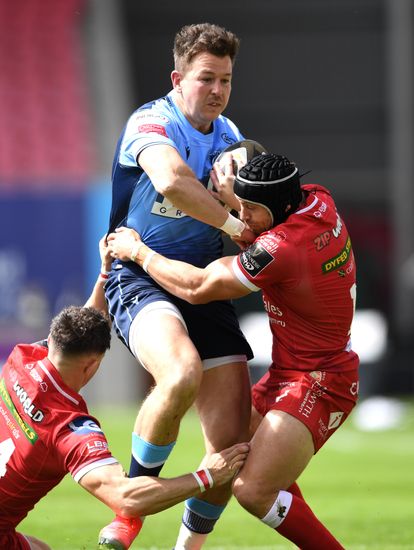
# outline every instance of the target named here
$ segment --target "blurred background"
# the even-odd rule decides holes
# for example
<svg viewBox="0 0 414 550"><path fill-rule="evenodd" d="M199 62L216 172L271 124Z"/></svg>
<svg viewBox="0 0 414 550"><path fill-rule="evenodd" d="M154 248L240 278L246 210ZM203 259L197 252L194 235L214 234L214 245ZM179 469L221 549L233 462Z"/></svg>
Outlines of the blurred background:
<svg viewBox="0 0 414 550"><path fill-rule="evenodd" d="M141 104L168 93L173 66L172 47L175 32L184 24L208 21L225 26L241 37L241 49L235 65L232 98L225 114L235 121L246 137L257 140L270 150L290 157L303 171L312 170L302 181L323 184L331 190L351 234L358 267L358 299L353 331L354 347L361 357L361 397L383 397L394 399L414 394L414 160L413 60L414 0L257 0L253 3L231 0L202 3L186 0L150 3L137 0L0 0L0 360L4 360L17 342L32 342L46 336L51 318L65 305L83 303L89 294L99 270L98 240L107 230L111 195L111 163L117 139L130 113ZM112 347L98 375L84 393L92 402L135 402L144 395L151 381L114 335ZM270 359L270 334L259 296L255 294L236 302L242 326L257 355L251 363L252 380L259 378ZM235 251L229 243L225 252Z"/></svg>

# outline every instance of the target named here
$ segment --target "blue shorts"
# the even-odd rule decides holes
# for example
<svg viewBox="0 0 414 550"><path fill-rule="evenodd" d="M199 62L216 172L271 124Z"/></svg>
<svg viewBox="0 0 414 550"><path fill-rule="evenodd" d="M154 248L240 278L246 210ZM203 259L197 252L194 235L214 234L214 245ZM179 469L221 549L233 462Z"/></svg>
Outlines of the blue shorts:
<svg viewBox="0 0 414 550"><path fill-rule="evenodd" d="M141 310L153 302L168 302L176 306L184 319L189 336L196 348L202 360L235 355L245 355L248 360L254 356L251 348L240 329L234 307L231 301L217 301L199 305L192 305L170 294L162 288L135 263L116 261L105 287L105 292L113 325L120 339L129 348L129 333L132 322Z"/></svg>

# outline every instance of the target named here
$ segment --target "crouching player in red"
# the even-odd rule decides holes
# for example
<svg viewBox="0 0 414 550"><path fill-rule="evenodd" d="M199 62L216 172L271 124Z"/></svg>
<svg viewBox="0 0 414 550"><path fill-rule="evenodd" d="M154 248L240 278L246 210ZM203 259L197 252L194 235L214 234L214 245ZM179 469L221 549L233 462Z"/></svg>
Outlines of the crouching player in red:
<svg viewBox="0 0 414 550"><path fill-rule="evenodd" d="M226 196L232 188L239 204L240 218L257 237L253 244L238 243L243 250L238 256L221 258L202 269L180 262L167 259L148 248L133 229L121 228L107 238L114 257L129 259L134 249L137 262L162 286L180 299L193 303L201 303L244 296L253 291L261 290L273 338L272 361L268 371L252 389L253 403L251 426L251 449L245 465L234 481L233 491L240 504L253 515L304 550L334 550L344 548L313 513L305 501L296 481L314 455L345 420L357 402L359 357L352 351L350 333L356 298L356 267L349 234L328 190L318 185L301 185L297 166L285 157L271 154L263 154L252 159L231 179L216 168L215 182L219 195Z"/></svg>
<svg viewBox="0 0 414 550"><path fill-rule="evenodd" d="M118 550L128 549L132 541L127 538L134 524L141 524L139 517L155 513L186 499L197 495L214 485L221 485L231 480L244 461L248 451L248 444L239 444L212 456L200 471L171 479L152 478L147 476L129 479L118 462L110 453L106 439L97 420L91 416L79 391L96 372L110 343L110 325L105 314L106 306L103 289L105 274L99 276L90 299L84 307L68 307L53 319L48 340L30 345L21 344L15 347L2 369L0 381L0 548L10 550L50 550L49 545L32 536L17 533L16 527L41 498L61 481L67 472L85 489L111 508L115 513L124 517L125 533L117 532L123 546L116 546ZM105 256L103 239L100 244L105 270L105 258L111 263L109 255ZM112 548L109 532L104 548Z"/></svg>

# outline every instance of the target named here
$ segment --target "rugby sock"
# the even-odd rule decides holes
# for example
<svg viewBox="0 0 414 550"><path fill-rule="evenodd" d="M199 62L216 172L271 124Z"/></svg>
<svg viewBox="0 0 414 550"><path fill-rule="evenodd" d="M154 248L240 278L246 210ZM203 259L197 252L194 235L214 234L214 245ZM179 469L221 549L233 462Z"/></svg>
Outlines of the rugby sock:
<svg viewBox="0 0 414 550"><path fill-rule="evenodd" d="M216 522L225 508L225 506L214 505L196 498L191 498L186 501L180 530L174 550L199 550L202 546L208 535L213 529Z"/></svg>
<svg viewBox="0 0 414 550"><path fill-rule="evenodd" d="M316 517L304 500L291 494L286 491L280 491L275 502L266 516L261 519L261 521L273 528L281 535L297 545L303 550L344 550L344 548L322 524Z"/></svg>
<svg viewBox="0 0 414 550"><path fill-rule="evenodd" d="M133 432L132 435L132 453L129 473L129 477L135 477L145 475L157 477L171 452L175 444L175 442L162 446L149 443Z"/></svg>
<svg viewBox="0 0 414 550"><path fill-rule="evenodd" d="M296 482L294 483L286 489L286 491L297 497L302 499L303 501L304 499L304 498L302 493L297 483Z"/></svg>

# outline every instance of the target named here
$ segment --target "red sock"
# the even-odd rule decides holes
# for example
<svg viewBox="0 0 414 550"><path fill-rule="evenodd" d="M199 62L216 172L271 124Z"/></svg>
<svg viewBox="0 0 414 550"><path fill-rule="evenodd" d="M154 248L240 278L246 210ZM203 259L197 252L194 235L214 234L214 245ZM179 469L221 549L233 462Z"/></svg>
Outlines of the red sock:
<svg viewBox="0 0 414 550"><path fill-rule="evenodd" d="M344 548L322 524L313 513L305 501L293 495L292 502L288 513L285 518L276 530L280 534L298 546L303 550L344 550Z"/></svg>
<svg viewBox="0 0 414 550"><path fill-rule="evenodd" d="M286 489L286 491L297 497L302 499L303 501L304 499L303 495L297 483L295 481L293 484Z"/></svg>

